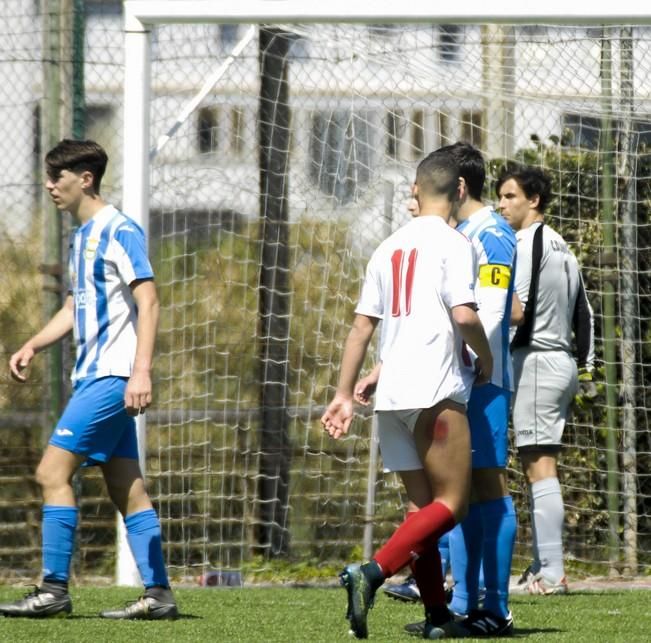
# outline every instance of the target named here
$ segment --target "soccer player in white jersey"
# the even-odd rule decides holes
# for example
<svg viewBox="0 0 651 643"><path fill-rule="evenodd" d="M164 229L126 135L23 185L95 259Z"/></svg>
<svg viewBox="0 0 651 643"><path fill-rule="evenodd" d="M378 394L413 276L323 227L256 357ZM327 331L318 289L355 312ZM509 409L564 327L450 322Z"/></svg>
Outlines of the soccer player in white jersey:
<svg viewBox="0 0 651 643"><path fill-rule="evenodd" d="M73 331L76 345L76 361L72 375L73 394L55 428L35 474L43 495L42 541L43 579L40 586L19 601L0 605L0 615L25 617L66 616L73 610L67 584L79 514L71 481L79 466L100 466L111 499L124 518L127 538L145 588L142 598L124 608L101 613L103 617L117 619L151 619L176 618L178 611L169 583L162 552L160 523L145 488L139 462L134 416L144 412L152 400L151 371L159 307L152 269L147 256L144 232L133 220L102 200L99 189L108 159L104 150L95 142L64 139L46 154L47 178L45 186L58 210L70 212L79 225L71 237L69 259L69 292L63 306L47 324L9 359L10 373L19 383L27 380L26 370L35 355Z"/></svg>
<svg viewBox="0 0 651 643"><path fill-rule="evenodd" d="M525 308L525 319L512 340L515 386L512 413L516 447L530 486L534 561L521 580L531 593L544 594L566 593L568 589L563 560L562 532L564 519L564 507L557 471L557 461L569 408L580 381L591 382L594 356L593 313L586 295L577 260L561 236L544 223L544 213L551 196L551 180L537 167L521 167L502 175L496 186L501 212L516 232L518 244L518 268L515 287ZM573 334L577 349L578 367L572 355Z"/></svg>
<svg viewBox="0 0 651 643"><path fill-rule="evenodd" d="M484 161L480 151L467 143L457 143L447 148L457 164L459 175L465 184L468 196L460 206L457 215L457 229L470 239L477 253L478 265L476 288L479 315L489 340L494 361L493 376L487 385L473 387L468 407L472 452L472 491L468 516L449 533L450 564L455 583L450 608L457 616L466 615L462 625L472 636L509 636L513 629L512 617L508 608L508 593L511 564L517 524L512 500L508 490L506 475L509 412L513 378L509 345L510 325L520 323L522 315L518 300L514 302L515 254L516 238L507 222L491 207L482 205L481 198L485 177ZM356 385L356 399L364 403L377 372L375 368L373 373ZM483 609L479 609L480 569L482 558L485 564ZM406 625L407 632L416 633L423 630L423 622ZM472 368L465 368L464 373L472 386ZM404 592L402 586L395 586L393 593Z"/></svg>
<svg viewBox="0 0 651 643"><path fill-rule="evenodd" d="M376 592L385 580L410 563L418 583L426 612L426 638L439 638L454 632L455 625L446 606L437 539L461 520L466 513L470 478L470 441L465 407L470 389L462 373L462 341L477 353L476 373L479 383L490 380L493 361L484 331L475 309L475 282L476 260L470 241L446 223L466 194L450 153L435 151L418 165L413 193L419 204L419 215L388 238L376 250L369 263L354 322L345 344L337 390L322 419L325 428L335 440L346 434L353 417L353 390L375 327L382 320L380 351L382 366L376 394L380 448L386 470L399 472L409 500L416 508L367 564L345 566L340 578L348 593L348 619L357 638L367 638L367 614Z"/></svg>

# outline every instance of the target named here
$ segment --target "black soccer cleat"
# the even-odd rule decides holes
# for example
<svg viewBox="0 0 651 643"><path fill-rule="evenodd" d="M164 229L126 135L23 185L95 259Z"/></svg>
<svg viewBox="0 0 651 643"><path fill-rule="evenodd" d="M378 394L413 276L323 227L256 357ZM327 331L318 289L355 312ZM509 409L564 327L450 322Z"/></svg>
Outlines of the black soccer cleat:
<svg viewBox="0 0 651 643"><path fill-rule="evenodd" d="M0 604L0 615L7 617L21 617L34 618L57 617L67 617L72 611L72 604L70 596L66 593L58 594L43 590L35 586L25 597L12 603Z"/></svg>
<svg viewBox="0 0 651 643"><path fill-rule="evenodd" d="M165 600L161 600L153 596L143 595L138 600L127 603L125 607L120 609L110 610L101 612L100 616L104 618L118 620L153 620L176 619L178 616L178 609L170 591L170 598Z"/></svg>
<svg viewBox="0 0 651 643"><path fill-rule="evenodd" d="M460 615L448 610L447 614L441 612L437 617L431 613L426 613L426 618L420 621L407 624L404 627L404 631L413 636L430 640L445 638L457 638L467 636L466 631L460 627L459 623L467 617Z"/></svg>
<svg viewBox="0 0 651 643"><path fill-rule="evenodd" d="M352 631L357 639L364 639L368 638L367 615L369 609L373 606L375 594L375 590L358 564L353 564L346 566L339 576L342 585L346 588L348 596L347 614L346 618L349 620Z"/></svg>
<svg viewBox="0 0 651 643"><path fill-rule="evenodd" d="M513 618L510 611L505 618L497 616L488 610L481 609L471 611L467 618L456 625L467 633L461 636L469 637L486 638L492 638L510 636L513 634Z"/></svg>

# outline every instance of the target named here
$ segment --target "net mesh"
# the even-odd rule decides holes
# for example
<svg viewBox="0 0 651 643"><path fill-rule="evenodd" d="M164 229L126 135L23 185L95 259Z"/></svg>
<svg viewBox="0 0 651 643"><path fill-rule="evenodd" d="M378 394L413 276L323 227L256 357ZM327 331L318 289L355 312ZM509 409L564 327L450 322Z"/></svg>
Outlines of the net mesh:
<svg viewBox="0 0 651 643"><path fill-rule="evenodd" d="M267 81L271 92L261 112L260 46L257 35L151 163L150 249L162 305L156 368L155 404L147 416L147 479L162 521L167 561L174 578L192 578L212 569L245 571L252 580L274 572L277 561L308 561L323 569L360 554L364 527L372 520L374 547L385 539L402 517L405 502L396 479L369 465L372 415L360 412L349 438L331 443L317 421L333 390L343 346L369 255L379 242L409 218L406 205L417 161L437 146L465 139L481 148L490 166L485 199L493 202L492 182L508 162L522 161L545 168L552 175L554 195L547 221L567 238L581 262L596 320L598 397L580 401L565 434L560 474L566 501L566 549L574 575L648 570L651 549L648 386L650 293L649 252L649 166L651 33L647 28L526 25L291 25L270 26L276 48L268 51ZM43 50L38 43L46 16L16 0L4 4L0 77L24 78L24 84L2 100L2 108L25 116L2 119L6 188L16 191L7 211L26 208L26 193L34 205L15 227L3 223L0 260L12 289L0 293L0 340L6 358L42 323L38 263L45 219L40 203L40 150L33 112L49 108L42 82ZM17 390L4 375L0 385L0 415L6 432L3 509L1 574L38 572L38 496L31 472L51 425L44 410L52 376L38 365L28 388ZM168 132L181 112L245 33L245 25L163 25L152 30L151 142ZM105 145L111 160L103 188L105 198L120 205L122 159L130 144L121 140L123 59L120 3L87 3L84 74L86 135ZM76 570L80 575L113 573L115 517L95 471L81 475L82 524ZM530 538L526 487L514 456L508 472L520 519L515 570L528 563ZM259 155L268 154L270 170L261 182ZM20 315L27 296L34 299L28 323ZM369 484L376 494L371 517L366 508ZM16 537L29 524L30 548ZM25 509L20 521L11 513L19 502ZM259 142L266 125L269 149Z"/></svg>

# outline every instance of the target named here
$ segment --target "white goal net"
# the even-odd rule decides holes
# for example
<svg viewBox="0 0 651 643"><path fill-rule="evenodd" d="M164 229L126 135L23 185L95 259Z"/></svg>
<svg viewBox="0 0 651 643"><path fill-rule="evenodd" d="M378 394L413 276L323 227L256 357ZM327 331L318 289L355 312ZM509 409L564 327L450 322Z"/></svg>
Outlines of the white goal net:
<svg viewBox="0 0 651 643"><path fill-rule="evenodd" d="M581 262L596 315L599 397L580 406L566 434L561 473L567 507L567 548L575 573L633 572L648 564L651 549L647 378L649 323L649 142L651 138L651 31L644 27L607 26L388 24L284 24L262 27L214 84L210 79L248 30L246 25L206 23L153 26L150 94L151 146L174 126L174 133L150 163L150 241L163 307L157 366L157 401L147 423L147 476L163 521L168 561L173 572L186 577L212 569L265 573L276 559L334 563L360 553L364 534L378 544L400 519L404 508L396 480L383 475L372 458L370 415L361 413L348 439L331 443L317 421L331 393L366 261L377 243L408 219L406 203L417 162L431 149L463 139L481 148L490 166L485 198L494 202L493 181L508 162L521 161L544 167L552 177L555 191L548 222L567 237ZM527 556L529 536L525 487L514 458L510 478L519 508L521 555ZM209 88L190 114L186 108L209 80Z"/></svg>

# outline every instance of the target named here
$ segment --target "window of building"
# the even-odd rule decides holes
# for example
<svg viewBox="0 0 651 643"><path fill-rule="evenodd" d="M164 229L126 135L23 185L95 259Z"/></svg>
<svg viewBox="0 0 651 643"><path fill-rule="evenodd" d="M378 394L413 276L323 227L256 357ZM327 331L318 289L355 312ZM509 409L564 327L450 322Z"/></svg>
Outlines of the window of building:
<svg viewBox="0 0 651 643"><path fill-rule="evenodd" d="M577 147L589 150L599 150L602 145L602 120L597 117L573 113L564 113L562 119L562 134L561 141L563 145ZM651 145L651 121L637 118L632 121L633 149L638 149L641 145L648 149ZM616 141L620 139L622 124L617 120L611 120L612 131Z"/></svg>
<svg viewBox="0 0 651 643"><path fill-rule="evenodd" d="M84 11L86 15L121 15L123 10L123 4L122 0L86 0L84 3Z"/></svg>
<svg viewBox="0 0 651 643"><path fill-rule="evenodd" d="M461 133L460 137L462 141L469 143L477 147L482 147L483 134L482 125L483 116L481 110L471 110L462 111L461 118Z"/></svg>
<svg viewBox="0 0 651 643"><path fill-rule="evenodd" d="M394 159L398 159L400 154L400 143L405 133L406 123L404 113L398 109L387 112L386 117L386 153L389 158Z"/></svg>
<svg viewBox="0 0 651 643"><path fill-rule="evenodd" d="M231 151L238 156L242 154L244 146L244 110L238 106L231 109Z"/></svg>
<svg viewBox="0 0 651 643"><path fill-rule="evenodd" d="M463 32L463 27L460 25L439 25L439 54L441 62L450 63L459 62L461 55L461 48Z"/></svg>
<svg viewBox="0 0 651 643"><path fill-rule="evenodd" d="M449 118L447 114L440 111L436 113L436 123L439 135L439 146L451 144L452 140L450 131Z"/></svg>
<svg viewBox="0 0 651 643"><path fill-rule="evenodd" d="M223 50L232 50L236 45L238 41L239 25L237 24L220 24L218 28L220 45Z"/></svg>
<svg viewBox="0 0 651 643"><path fill-rule="evenodd" d="M412 158L419 159L424 155L425 147L425 119L423 110L416 110L412 113L411 128L411 148Z"/></svg>
<svg viewBox="0 0 651 643"><path fill-rule="evenodd" d="M331 196L341 205L354 199L359 188L367 184L370 178L373 153L372 129L369 123L370 113L355 113L345 109L313 113L310 134L310 159L309 176L322 192Z"/></svg>
<svg viewBox="0 0 651 643"><path fill-rule="evenodd" d="M213 153L218 150L219 142L219 110L215 107L205 107L198 110L197 125L197 136L198 146L200 153Z"/></svg>

